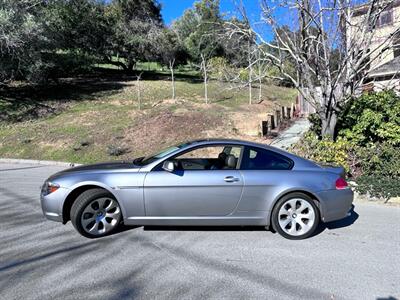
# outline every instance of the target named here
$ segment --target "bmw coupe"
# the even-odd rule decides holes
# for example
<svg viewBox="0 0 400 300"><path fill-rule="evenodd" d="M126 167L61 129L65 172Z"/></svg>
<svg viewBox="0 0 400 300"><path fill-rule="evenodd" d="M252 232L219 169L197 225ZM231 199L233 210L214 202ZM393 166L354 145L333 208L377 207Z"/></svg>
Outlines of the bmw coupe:
<svg viewBox="0 0 400 300"><path fill-rule="evenodd" d="M127 225L222 226L232 225L237 226L256 225L271 228L284 237L290 239L303 239L312 235L320 222L328 222L346 217L352 205L353 193L345 181L343 168L322 165L267 145L238 140L218 139L206 139L193 141L171 147L151 156L138 158L132 161L114 162L74 167L53 175L45 181L41 191L41 202L43 213L48 219L65 223L70 220L77 231L85 237L96 238L111 234L122 223Z"/></svg>

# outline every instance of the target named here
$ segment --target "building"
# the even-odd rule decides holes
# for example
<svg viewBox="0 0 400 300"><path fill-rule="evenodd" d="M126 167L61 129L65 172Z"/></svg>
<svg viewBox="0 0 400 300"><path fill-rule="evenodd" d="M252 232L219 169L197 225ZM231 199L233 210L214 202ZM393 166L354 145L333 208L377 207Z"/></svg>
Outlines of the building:
<svg viewBox="0 0 400 300"><path fill-rule="evenodd" d="M400 29L400 0L393 0L387 8L381 14L373 31L370 49L366 49L371 53L367 62L369 70L368 79L366 84L363 90L373 90L377 91L385 89L394 89L400 93L400 35L399 31L392 39L391 35ZM352 17L352 29L350 33L354 37L357 33L357 24L360 24L368 12L368 5L362 5L357 7L353 8Z"/></svg>

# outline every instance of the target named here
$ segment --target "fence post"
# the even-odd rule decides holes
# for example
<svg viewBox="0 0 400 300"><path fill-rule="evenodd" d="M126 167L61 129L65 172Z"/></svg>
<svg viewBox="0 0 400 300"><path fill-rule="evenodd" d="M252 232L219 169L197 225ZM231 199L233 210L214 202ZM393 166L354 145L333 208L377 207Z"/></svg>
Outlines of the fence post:
<svg viewBox="0 0 400 300"><path fill-rule="evenodd" d="M295 109L295 105L293 102L291 105L291 118L295 117L294 116Z"/></svg>
<svg viewBox="0 0 400 300"><path fill-rule="evenodd" d="M275 115L276 113L276 123L277 127L280 125L281 121L281 110L276 110Z"/></svg>
<svg viewBox="0 0 400 300"><path fill-rule="evenodd" d="M263 137L267 136L268 132L268 121L261 121L261 132L262 136L265 136Z"/></svg>
<svg viewBox="0 0 400 300"><path fill-rule="evenodd" d="M270 118L268 118L270 130L271 130L277 127L276 125L276 121L273 114L269 114L268 117Z"/></svg>

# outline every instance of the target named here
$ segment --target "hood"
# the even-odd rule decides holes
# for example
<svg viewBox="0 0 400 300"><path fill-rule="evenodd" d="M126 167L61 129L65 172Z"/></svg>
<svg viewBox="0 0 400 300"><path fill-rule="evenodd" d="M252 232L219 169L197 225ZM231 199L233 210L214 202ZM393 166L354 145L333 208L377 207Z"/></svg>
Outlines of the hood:
<svg viewBox="0 0 400 300"><path fill-rule="evenodd" d="M71 173L80 172L91 172L95 171L106 172L110 172L116 170L128 169L133 171L134 170L139 170L140 166L133 164L133 162L125 161L119 161L115 162L109 162L101 163L86 165L79 166L70 168L57 173L50 177L57 177L61 175L67 175Z"/></svg>

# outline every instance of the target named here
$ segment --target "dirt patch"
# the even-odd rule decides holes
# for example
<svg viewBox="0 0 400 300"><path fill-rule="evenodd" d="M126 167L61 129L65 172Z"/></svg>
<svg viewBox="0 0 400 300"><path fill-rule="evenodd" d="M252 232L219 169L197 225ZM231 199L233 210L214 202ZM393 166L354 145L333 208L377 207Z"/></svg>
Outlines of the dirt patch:
<svg viewBox="0 0 400 300"><path fill-rule="evenodd" d="M260 124L262 120L267 120L267 113L273 111L272 105L268 102L262 102L261 104L245 105L240 106L240 108L230 114L232 125L238 133L243 135L256 137L259 136L260 130Z"/></svg>
<svg viewBox="0 0 400 300"><path fill-rule="evenodd" d="M189 112L182 114L173 113L168 111L163 111L154 116L146 116L139 118L139 119L136 125L127 129L124 134L125 137L123 142L131 149L138 153L148 154L163 147L175 144L179 141L183 141L201 138L205 138L206 130L210 128L214 128L222 125L223 121L218 117L206 114L202 112Z"/></svg>

